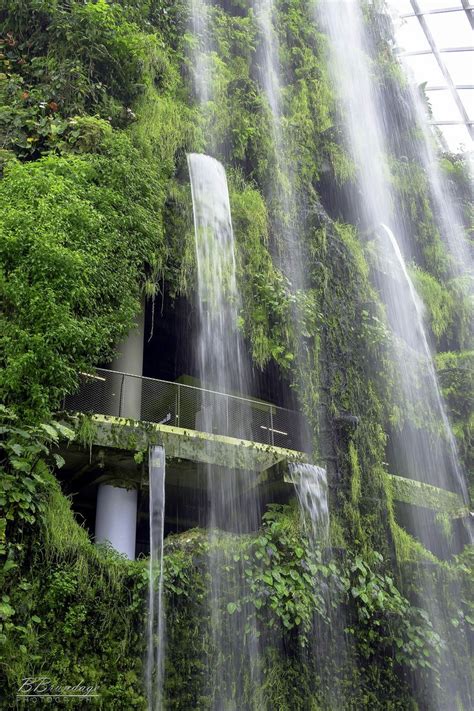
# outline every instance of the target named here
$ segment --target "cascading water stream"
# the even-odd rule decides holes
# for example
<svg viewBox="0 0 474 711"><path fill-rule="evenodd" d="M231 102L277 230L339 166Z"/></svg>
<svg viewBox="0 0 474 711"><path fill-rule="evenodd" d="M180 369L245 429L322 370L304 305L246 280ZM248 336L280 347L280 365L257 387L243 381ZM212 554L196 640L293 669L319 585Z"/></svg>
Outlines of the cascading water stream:
<svg viewBox="0 0 474 711"><path fill-rule="evenodd" d="M199 355L199 368L203 383L217 391L224 392L234 389L243 394L248 388L249 378L244 356L241 338L238 328L238 320L241 307L240 293L237 286L235 248L226 175L223 166L212 157L201 154L188 154L188 164L192 192L197 269L198 303L200 326L198 343ZM213 407L222 407L220 398Z"/></svg>
<svg viewBox="0 0 474 711"><path fill-rule="evenodd" d="M374 280L386 307L387 317L393 336L392 358L399 390L400 408L403 426L395 426L391 434L391 464L396 473L465 494L465 484L456 451L455 443L438 386L432 357L423 322L421 302L410 278L405 259L411 259L411 235L406 233L393 208L394 203L389 183L388 144L383 118L383 99L377 92L371 77L370 47L359 2L335 2L322 0L317 6L316 15L329 37L329 65L340 104L347 145L358 171L359 195L353 206L354 215L363 231L377 234L377 265L374 271ZM446 708L446 699L455 700L458 686L462 686L462 670L457 669L450 651L446 650L443 669L442 690L434 681L429 689L430 708L441 711ZM433 624L440 628L450 626L431 573L428 569L421 571L423 576L423 591L419 602L426 607ZM411 528L426 545L438 551L445 546L441 530L431 522L427 536L427 514L412 507L406 516Z"/></svg>
<svg viewBox="0 0 474 711"><path fill-rule="evenodd" d="M261 39L258 50L260 83L271 111L271 120L273 152L273 158L277 168L273 173L267 189L269 202L272 207L276 236L276 249L281 268L290 283L290 287L293 293L304 287L305 283L302 247L302 237L300 231L301 220L298 214L297 191L289 157L287 151L282 128L281 86L278 36L275 25L276 12L273 0L252 0L255 16Z"/></svg>
<svg viewBox="0 0 474 711"><path fill-rule="evenodd" d="M441 235L448 247L452 260L450 264L452 275L457 276L469 275L474 281L474 270L473 255L465 235L462 222L462 218L455 203L448 182L440 169L439 158L435 149L434 137L428 121L427 109L422 99L419 88L415 85L408 66L405 62L404 67L407 75L410 79L409 85L411 101L414 108L418 126L421 130L421 136L416 145L419 162L423 167L429 182L434 209ZM471 291L474 286L471 282Z"/></svg>
<svg viewBox="0 0 474 711"><path fill-rule="evenodd" d="M253 7L261 38L259 51L260 81L271 112L273 147L273 157L277 170L273 172L267 190L267 201L273 206L272 215L275 235L277 261L289 284L289 289L294 297L293 320L295 324L295 373L300 406L319 428L320 413L314 414L314 403L306 401L306 393L312 389L307 386L319 370L302 335L304 320L299 298L309 286L305 264L304 226L305 222L302 196L292 167L292 159L283 129L282 87L276 6L274 0L253 0ZM329 539L329 518L326 471L312 464L298 464L290 466L290 472L296 491L303 525L311 524L309 541L313 552L323 544L330 556ZM343 633L344 617L342 610L337 611L338 620L334 619L330 597L333 593L328 589L327 610L330 623L322 626L315 615L311 641L312 657L316 673L320 674L327 661L335 662L348 654L347 643ZM334 703L342 703L343 692L334 677L331 685ZM303 448L310 453L314 448L308 430L303 437ZM315 390L319 389L320 383L315 381L312 386Z"/></svg>
<svg viewBox="0 0 474 711"><path fill-rule="evenodd" d="M189 154L188 162L192 191L197 269L199 325L198 344L199 371L202 382L214 391L246 393L249 387L249 375L238 326L238 320L241 304L236 275L235 249L226 176L223 165L207 155ZM209 660L208 679L213 709L243 707L244 688L242 680L246 675L257 688L259 684L259 655L257 631L254 624L248 625L244 611L230 614L221 608L228 587L234 590L237 601L243 599L247 591L243 563L234 567L235 573L232 580L225 576L226 567L230 568L223 530L243 535L258 526L259 502L255 487L256 474L239 470L231 464L226 468L206 465L208 504L209 570L210 586L208 603L211 617L214 661ZM229 436L250 439L251 407L244 399L240 401L239 410L230 417L226 398L208 391L201 402L200 429L213 433L213 423L228 423Z"/></svg>
<svg viewBox="0 0 474 711"><path fill-rule="evenodd" d="M462 497L463 501L467 504L469 500L465 478L460 465L456 443L446 412L440 391L431 353L424 326L423 317L423 305L415 289L394 234L385 224L380 225L386 232L398 266L399 272L405 284L413 306L413 312L415 316L415 321L413 325L420 337L424 359L426 377L425 386L432 401L431 410L436 418L436 414L442 423L442 428L446 438L445 445L447 452L446 472L451 474L442 482L446 488L455 489ZM431 440L429 453L425 451L425 458L430 458L430 467L434 467L437 463L433 455L433 442ZM436 459L443 455L440 451Z"/></svg>
<svg viewBox="0 0 474 711"><path fill-rule="evenodd" d="M321 545L327 545L329 540L329 517L328 494L327 475L325 469L315 465L304 463L289 463L289 470L290 476L296 491L302 515L302 524L314 546Z"/></svg>
<svg viewBox="0 0 474 711"><path fill-rule="evenodd" d="M241 303L237 284L234 239L225 170L219 162L206 155L190 154L188 158L193 204L198 285L198 305L200 326L197 347L200 378L203 383L220 392L243 394L249 392L249 373L237 325ZM255 474L235 471L231 466L228 471L204 465L207 480L209 557L208 563L210 584L208 596L214 657L207 660L207 684L213 709L220 711L235 704L243 706L244 680L245 675L255 687L253 698L259 700L260 672L258 636L255 623L245 624L245 610L229 615L222 611L221 606L224 597L223 574L226 562L221 528L242 534L258 526L259 502L254 485ZM190 0L191 29L195 42L191 55L195 91L202 113L206 114L208 103L214 94L211 53L211 39L208 26L209 4L204 0ZM232 423L231 436L250 439L251 410L243 400L239 412L230 418L226 399L208 394L201 404L199 428L212 433L214 421ZM246 594L245 572L242 563L234 565L235 575L225 583L234 589L239 600ZM212 148L216 141L212 130L208 137L208 145Z"/></svg>
<svg viewBox="0 0 474 711"><path fill-rule="evenodd" d="M151 446L149 453L149 511L150 533L149 586L147 638L146 686L149 711L161 711L163 707L163 696L165 649L165 618L163 602L163 546L165 502L165 449L160 446Z"/></svg>
<svg viewBox="0 0 474 711"><path fill-rule="evenodd" d="M340 3L322 2L319 6L319 17L330 38L330 57L334 83L340 99L348 147L357 166L361 200L355 207L362 227L376 233L378 237L378 265L374 277L386 307L388 320L397 342L393 355L406 406L418 421L410 436L412 441L402 443L398 450L410 450L400 465L402 474L465 494L465 483L457 456L452 433L438 386L432 357L423 322L421 301L408 274L403 254L410 256L410 236L406 234L393 213L393 201L388 181L389 169L386 161L387 149L378 97L370 78L369 50L359 3L344 3L344 12ZM431 432L433 437L424 437L423 430ZM387 228L386 224L394 224L394 229ZM406 358L411 357L408 369Z"/></svg>
<svg viewBox="0 0 474 711"><path fill-rule="evenodd" d="M342 609L337 603L337 595L333 585L329 578L323 583L315 577L314 588L315 597L322 596L328 622L322 622L317 614L313 615L312 633L309 642L315 672L321 678L330 673L327 685L327 708L345 708L345 694L337 674L345 665L349 666L355 662L351 658L351 650L344 633L346 621ZM290 463L288 467L290 478L295 488L300 511L301 526L308 540L314 562L334 564L334 557L330 542L329 527L330 522L327 473L325 469L316 465L305 463Z"/></svg>
<svg viewBox="0 0 474 711"><path fill-rule="evenodd" d="M194 86L197 98L201 106L211 99L212 92L211 69L209 55L210 57L210 46L208 22L208 15L209 7L206 0L189 0L190 4L190 27L195 43L191 51L193 78Z"/></svg>

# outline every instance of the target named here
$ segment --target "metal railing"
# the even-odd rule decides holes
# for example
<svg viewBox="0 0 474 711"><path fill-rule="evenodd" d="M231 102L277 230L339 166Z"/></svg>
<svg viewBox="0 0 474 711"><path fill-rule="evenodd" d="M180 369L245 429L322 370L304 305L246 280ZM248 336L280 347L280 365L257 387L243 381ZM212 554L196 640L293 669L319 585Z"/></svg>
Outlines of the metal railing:
<svg viewBox="0 0 474 711"><path fill-rule="evenodd" d="M70 411L117 416L238 438L300 451L306 438L306 421L300 413L261 401L222 393L177 382L172 382L103 369L97 369L94 374L82 374L79 391L65 399L64 408Z"/></svg>

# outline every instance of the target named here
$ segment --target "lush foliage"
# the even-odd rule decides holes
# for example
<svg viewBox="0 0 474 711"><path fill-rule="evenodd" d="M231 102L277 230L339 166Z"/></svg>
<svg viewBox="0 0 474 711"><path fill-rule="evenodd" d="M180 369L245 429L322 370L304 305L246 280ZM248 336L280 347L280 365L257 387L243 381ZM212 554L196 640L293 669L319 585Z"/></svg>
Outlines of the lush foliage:
<svg viewBox="0 0 474 711"><path fill-rule="evenodd" d="M210 541L200 529L167 538L165 556L168 649L166 683L170 709L209 709L218 690L208 687L208 665L225 669L228 659L218 659L207 601L207 556L219 556L225 582L219 605L225 635L233 619L243 620L247 635L256 628L264 650L261 689L246 679L248 708L262 698L274 709L405 709L427 704L425 692L443 668L443 647L449 643L459 664L465 654L465 633L472 620L472 564L468 552L444 566L400 526L386 472L387 434L391 428L423 424L424 414L405 407L399 394L390 353L393 343L379 297L371 284L371 246L350 210L355 171L346 151L328 71L326 40L315 25L310 6L302 0L278 0L275 14L282 79L281 116L275 128L261 81L261 29L250 3L230 0L208 6L214 92L200 108L191 88L195 70L190 51L197 40L188 31L186 2L166 0L2 0L0 59L0 190L2 323L0 392L10 409L3 410L0 542L3 555L0 648L6 703L12 705L21 679L45 669L55 683L70 683L71 677L99 687L106 708L145 708L142 679L147 572L144 561L128 562L106 549L92 548L86 531L77 525L53 472L63 464L54 447L72 433L50 416L77 385L78 373L110 360L144 299L193 297L195 274L191 205L185 162L186 150L208 151L225 163L229 181L243 307L240 322L256 368L275 367L297 392L312 429L315 454L327 463L330 485L332 542L337 551L311 546L294 506L270 506L257 533L239 538L230 534ZM414 154L417 121L396 108L409 103L381 2L364 4L376 56L374 74L385 100L391 137L389 160L396 208L415 242L412 276L426 306L426 320L440 353L437 365L465 464L472 460L469 355L455 349L469 347L470 310L467 279L450 277L450 259L438 229L427 179ZM465 162L447 154L441 164L467 225L469 196ZM297 288L284 273L281 257L282 234L300 243L305 279ZM427 581L443 590L443 625L423 611ZM240 597L234 581L243 574L246 593ZM230 672L219 681L232 697ZM321 649L341 652L321 658ZM91 438L84 419L82 439Z"/></svg>

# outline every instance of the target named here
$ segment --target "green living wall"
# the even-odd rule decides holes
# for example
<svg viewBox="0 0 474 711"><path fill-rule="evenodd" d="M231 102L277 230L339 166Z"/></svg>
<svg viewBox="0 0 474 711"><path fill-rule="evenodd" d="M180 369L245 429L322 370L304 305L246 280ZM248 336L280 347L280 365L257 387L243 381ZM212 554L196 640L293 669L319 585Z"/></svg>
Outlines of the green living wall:
<svg viewBox="0 0 474 711"><path fill-rule="evenodd" d="M132 326L142 299L193 297L195 273L191 202L186 170L186 152L211 150L225 165L228 174L243 302L242 327L256 368L274 361L296 387L305 379L301 399L320 446L319 455L331 462L331 543L341 554L330 563L323 550L311 550L293 505L269 508L259 532L242 540L226 535L219 544L239 566L243 558L252 596L237 600L230 586L221 602L224 614L256 616L265 644L262 696L271 709L423 709L425 688L438 678L444 643L418 606L418 571L429 562L453 624L444 632L461 660L466 652L456 635L469 625L469 553L447 564L438 561L398 525L384 461L388 427L401 422L382 306L370 283L370 246L331 204L353 185L354 169L345 149L326 66L326 39L312 23L309 4L301 0L278 1L278 25L283 73L284 135L305 209L300 231L308 265L309 289L295 294L274 261L281 210L268 189L278 167L272 142L270 109L259 86L257 67L258 28L248 3L231 0L212 6L211 23L215 46L216 97L201 113L192 93L186 2L80 0L1 0L0 91L0 193L2 317L0 390L4 404L0 537L1 552L0 655L3 708L13 708L23 678L47 673L54 683L98 686L102 709L146 708L143 688L144 628L148 574L146 561L127 562L106 548L96 548L76 522L53 473L63 464L56 451L58 441L75 435L54 419L65 395L78 388L78 374L112 358L116 346ZM468 345L464 286L448 277L447 257L431 212L426 182L413 160L402 160L393 146L393 181L407 218L414 224L420 260L412 272L427 306L429 327L440 350L439 369L465 462L469 462ZM209 709L215 690L206 687L206 662L215 652L205 605L207 537L199 530L167 538L165 561L169 648L166 684L170 709ZM404 91L378 17L366 15L378 43L380 79L389 97ZM314 648L314 630L326 641L337 610L344 611L345 630L339 631L348 652L322 665ZM444 165L463 205L469 200L462 161L446 155ZM316 590L333 589L331 602ZM249 690L248 708L257 708ZM466 694L460 688L459 709Z"/></svg>

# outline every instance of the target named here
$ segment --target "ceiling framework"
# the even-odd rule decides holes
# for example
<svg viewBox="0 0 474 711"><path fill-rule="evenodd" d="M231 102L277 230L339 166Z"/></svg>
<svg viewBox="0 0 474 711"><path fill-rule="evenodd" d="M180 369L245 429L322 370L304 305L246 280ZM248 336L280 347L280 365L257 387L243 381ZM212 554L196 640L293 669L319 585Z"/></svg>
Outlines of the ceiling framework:
<svg viewBox="0 0 474 711"><path fill-rule="evenodd" d="M446 5L436 0L410 0L403 5L406 10L399 15L404 22L400 29L400 55L407 58L407 63L414 69L415 78L421 83L426 80L425 91L432 105L432 124L441 127L458 127L456 133L457 139L465 137L464 146L474 139L474 46L465 44L472 35L474 24L474 7L469 0L446 0ZM437 80L430 80L429 71L422 65L416 72L412 62L424 57L428 63L432 57L437 62ZM461 66L462 81L452 74L455 66L457 75ZM446 142L453 149L454 139ZM451 62L451 57L455 59L456 65ZM427 74L423 81L423 70Z"/></svg>

